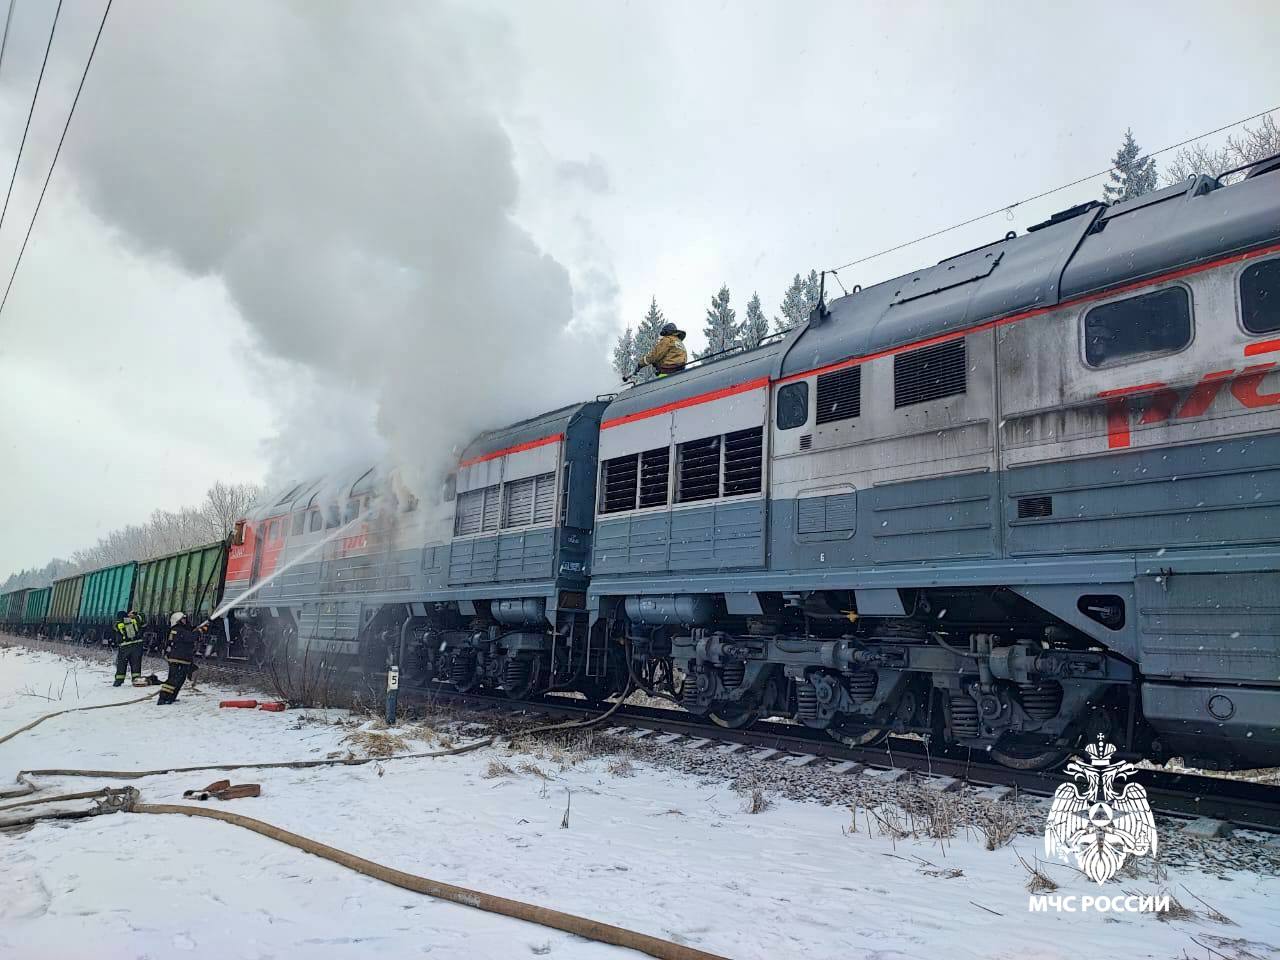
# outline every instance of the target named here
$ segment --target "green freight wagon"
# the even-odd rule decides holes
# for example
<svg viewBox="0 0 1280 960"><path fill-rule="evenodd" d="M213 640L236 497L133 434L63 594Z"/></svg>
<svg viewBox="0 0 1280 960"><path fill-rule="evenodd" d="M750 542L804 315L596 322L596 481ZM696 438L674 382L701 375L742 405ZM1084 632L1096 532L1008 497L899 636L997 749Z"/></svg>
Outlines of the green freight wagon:
<svg viewBox="0 0 1280 960"><path fill-rule="evenodd" d="M137 566L137 562L129 562L85 574L77 625L83 639L89 643L109 643L112 639L117 612L130 609Z"/></svg>
<svg viewBox="0 0 1280 960"><path fill-rule="evenodd" d="M28 591L24 588L0 595L0 624L11 625L16 625L21 619L25 597Z"/></svg>
<svg viewBox="0 0 1280 960"><path fill-rule="evenodd" d="M46 630L50 635L60 639L74 637L76 633L85 575L79 574L57 580L53 583L50 607L46 622Z"/></svg>
<svg viewBox="0 0 1280 960"><path fill-rule="evenodd" d="M177 610L188 614L193 625L207 619L222 599L225 573L226 543L220 541L214 543L139 563L133 598L133 608L142 614L149 629L167 636L169 614Z"/></svg>
<svg viewBox="0 0 1280 960"><path fill-rule="evenodd" d="M45 623L49 609L52 592L52 587L29 589L25 599L21 622L24 634L33 635L41 631Z"/></svg>

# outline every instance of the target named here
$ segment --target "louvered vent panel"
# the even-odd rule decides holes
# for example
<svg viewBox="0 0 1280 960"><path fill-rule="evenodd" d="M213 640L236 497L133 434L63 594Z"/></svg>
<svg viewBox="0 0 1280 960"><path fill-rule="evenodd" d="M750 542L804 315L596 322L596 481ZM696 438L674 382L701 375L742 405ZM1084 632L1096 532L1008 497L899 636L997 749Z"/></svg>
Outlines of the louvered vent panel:
<svg viewBox="0 0 1280 960"><path fill-rule="evenodd" d="M532 522L538 524L549 522L554 518L556 497L555 472L548 472L535 477L536 489Z"/></svg>
<svg viewBox="0 0 1280 960"><path fill-rule="evenodd" d="M959 339L896 355L894 359L894 406L899 408L949 396L963 394L966 389L967 362L965 340Z"/></svg>
<svg viewBox="0 0 1280 960"><path fill-rule="evenodd" d="M647 451L641 454L639 498L639 504L641 508L667 505L668 499L670 448L663 448Z"/></svg>
<svg viewBox="0 0 1280 960"><path fill-rule="evenodd" d="M724 496L733 496L760 492L762 481L762 428L757 427L726 434L724 438L725 451L724 460Z"/></svg>
<svg viewBox="0 0 1280 960"><path fill-rule="evenodd" d="M679 452L677 502L688 502L716 498L719 494L720 464L720 436L681 443L678 448Z"/></svg>
<svg viewBox="0 0 1280 960"><path fill-rule="evenodd" d="M458 495L455 501L455 536L460 536L474 534L480 532L483 513L484 495L484 490L477 490Z"/></svg>
<svg viewBox="0 0 1280 960"><path fill-rule="evenodd" d="M799 439L799 448L802 450L809 450L812 446L812 434L801 435Z"/></svg>
<svg viewBox="0 0 1280 960"><path fill-rule="evenodd" d="M797 499L797 532L803 534L811 534L823 532L825 528L825 498L819 497L809 497Z"/></svg>
<svg viewBox="0 0 1280 960"><path fill-rule="evenodd" d="M816 423L820 425L829 422L855 418L860 416L861 366L856 366L817 377L817 398Z"/></svg>
<svg viewBox="0 0 1280 960"><path fill-rule="evenodd" d="M1017 502L1017 519L1039 518L1053 516L1052 496L1037 496L1031 497L1019 498Z"/></svg>
<svg viewBox="0 0 1280 960"><path fill-rule="evenodd" d="M529 525L533 518L535 478L530 477L506 483L504 493L505 497L503 521L502 526L506 528Z"/></svg>
<svg viewBox="0 0 1280 960"><path fill-rule="evenodd" d="M602 513L610 513L634 509L636 504L637 470L638 454L632 454L605 461L602 473Z"/></svg>
<svg viewBox="0 0 1280 960"><path fill-rule="evenodd" d="M483 531L496 531L499 527L499 523L501 504L501 490L500 485L493 485L485 488L484 512L483 519Z"/></svg>

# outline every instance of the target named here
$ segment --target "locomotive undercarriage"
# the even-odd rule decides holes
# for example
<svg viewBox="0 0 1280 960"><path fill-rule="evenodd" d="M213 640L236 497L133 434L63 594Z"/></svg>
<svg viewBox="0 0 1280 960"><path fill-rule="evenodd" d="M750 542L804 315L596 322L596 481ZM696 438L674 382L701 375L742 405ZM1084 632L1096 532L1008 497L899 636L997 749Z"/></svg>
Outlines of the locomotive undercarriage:
<svg viewBox="0 0 1280 960"><path fill-rule="evenodd" d="M475 615L462 615L454 606L442 604L412 629L411 663L418 678L448 682L462 693L482 689L498 691L515 700L544 693L574 690L595 703L622 689L625 666L616 654L611 656L599 638L592 644L585 613L580 610L553 611L555 627L546 621L540 604L519 600L520 609L506 602L474 603Z"/></svg>
<svg viewBox="0 0 1280 960"><path fill-rule="evenodd" d="M986 751L1005 765L1031 770L1059 763L1082 737L1105 733L1133 746L1132 704L1127 699L1133 676L1132 666L1059 623L1035 622L1034 612L1020 609L1016 618L984 622L982 615L1008 606L1009 600L946 598L956 614L942 623L927 597L917 597L913 617L860 619L846 594L778 597L763 617L732 618L702 603L629 602L626 619L611 628L626 631L633 664L668 659L670 690L687 710L729 727L744 726L763 716L785 716L851 745L871 745L892 734L917 734L939 742ZM678 618L703 620L703 625L672 624Z"/></svg>
<svg viewBox="0 0 1280 960"><path fill-rule="evenodd" d="M981 750L1010 767L1036 769L1057 764L1083 739L1104 733L1126 752L1142 752L1147 734L1134 703L1134 667L1082 634L1008 592L993 589L912 594L904 617L859 617L850 591L761 596L761 615L730 615L716 596L638 597L606 601L604 614L590 630L586 611L576 608L552 611L553 624L538 600L441 604L407 625L410 676L447 682L462 692L487 688L517 699L550 692L577 691L596 703L633 685L726 727L744 727L764 717L786 717L854 746L876 744L890 735L919 735L935 743Z"/></svg>

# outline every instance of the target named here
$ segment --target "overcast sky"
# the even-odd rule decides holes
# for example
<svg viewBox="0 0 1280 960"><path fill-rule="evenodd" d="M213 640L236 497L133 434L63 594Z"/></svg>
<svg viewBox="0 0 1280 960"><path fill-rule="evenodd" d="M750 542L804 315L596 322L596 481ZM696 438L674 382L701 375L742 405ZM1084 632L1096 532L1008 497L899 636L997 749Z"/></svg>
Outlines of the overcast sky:
<svg viewBox="0 0 1280 960"><path fill-rule="evenodd" d="M0 530L0 576L85 546L107 530L197 500L213 480L254 480L387 452L431 469L466 432L611 387L610 340L642 316L651 297L697 341L708 299L724 282L740 312L757 289L771 317L792 274L837 265L1105 167L1128 125L1149 150L1275 105L1278 8L1274 3L1162 4L476 2L469 5L116 1L38 224L0 323L0 446L6 518ZM101 0L66 0L30 137L0 238L0 284L7 280L102 11ZM0 172L7 183L56 2L19 0L0 71ZM846 285L874 283L1015 230L1100 192L1098 180L841 274Z"/></svg>

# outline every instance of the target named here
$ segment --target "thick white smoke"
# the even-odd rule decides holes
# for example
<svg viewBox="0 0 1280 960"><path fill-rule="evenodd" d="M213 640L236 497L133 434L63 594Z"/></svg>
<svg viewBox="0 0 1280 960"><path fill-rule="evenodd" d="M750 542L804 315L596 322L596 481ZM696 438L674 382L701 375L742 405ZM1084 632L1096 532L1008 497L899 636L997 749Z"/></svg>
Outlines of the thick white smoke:
<svg viewBox="0 0 1280 960"><path fill-rule="evenodd" d="M455 448L475 432L594 394L609 382L599 292L612 296L612 276L594 265L576 292L567 269L546 253L513 218L519 191L513 146L499 118L516 81L501 22L446 4L227 3L132 0L113 9L65 154L86 202L143 250L174 260L191 273L218 275L256 334L262 356L245 359L282 405L280 467L294 474L346 466L335 459L362 460L374 452L366 426L372 419L391 459L405 463L430 487ZM594 322L574 324L575 301L593 314Z"/></svg>

